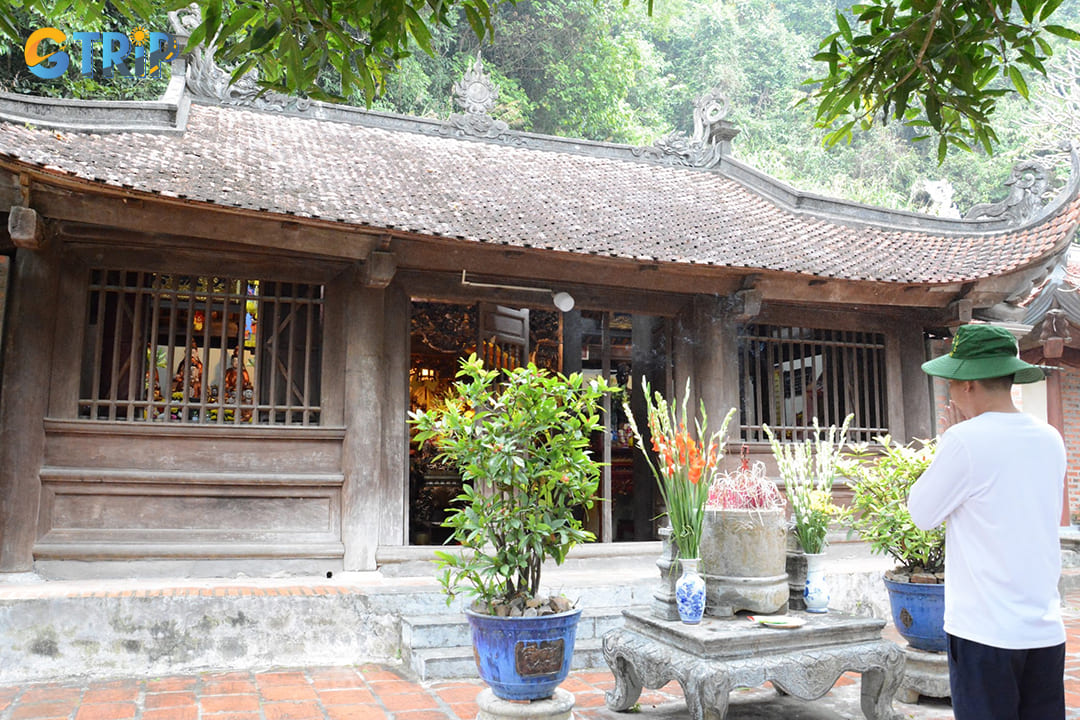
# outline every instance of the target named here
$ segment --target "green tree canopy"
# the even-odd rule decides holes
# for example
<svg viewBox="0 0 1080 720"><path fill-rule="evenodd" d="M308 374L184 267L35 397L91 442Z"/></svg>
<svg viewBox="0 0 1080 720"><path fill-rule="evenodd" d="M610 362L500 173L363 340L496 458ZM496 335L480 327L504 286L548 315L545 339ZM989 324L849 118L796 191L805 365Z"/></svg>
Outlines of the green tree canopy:
<svg viewBox="0 0 1080 720"><path fill-rule="evenodd" d="M1045 61L1054 53L1047 34L1078 41L1080 32L1050 21L1064 0L869 0L835 14L837 28L823 40L816 58L828 67L807 99L815 105L818 124L831 129L825 141L851 140L853 129L893 119L938 137L938 159L943 160L950 146L980 146L989 154L999 141L992 119L1000 98L1011 91L1028 98L1030 73L1046 75ZM360 90L369 105L385 92L387 80L410 54L412 45L434 55L433 37L462 15L481 42L495 36L497 9L516 0L194 0L202 11L202 23L192 32L191 43L212 41L219 64L233 69L235 79L255 67L264 88L326 100L343 99ZM0 6L0 31L15 43L23 40L17 13L31 11L49 18L67 14L90 22L101 15L106 0L11 0ZM596 73L605 83L628 84L635 82L637 69L656 61L644 46L624 41L616 54L623 66L621 74L611 67L589 68L588 61L602 59L606 53L585 54L582 64L570 70L549 63L547 72ZM563 32L573 32L575 24L592 30L596 20L557 1L543 14ZM150 17L161 2L174 11L187 5L190 0L111 0L120 11L134 20ZM589 98L564 96L564 106L590 113ZM329 68L336 79L330 91L323 81ZM605 3L594 0L594 11L602 14ZM643 0L650 16L654 0Z"/></svg>
<svg viewBox="0 0 1080 720"><path fill-rule="evenodd" d="M937 159L943 160L951 144L968 149L976 143L990 154L998 141L991 119L1001 97L1013 91L1028 99L1030 72L1046 76L1045 63L1054 53L1046 34L1080 41L1080 32L1049 21L1064 0L872 0L851 6L852 23L845 12L836 12L837 30L825 38L815 59L827 63L828 71L810 98L816 103L819 123L833 129L825 141L849 140L856 123L866 129L877 120L885 124L891 119L933 132L938 138Z"/></svg>

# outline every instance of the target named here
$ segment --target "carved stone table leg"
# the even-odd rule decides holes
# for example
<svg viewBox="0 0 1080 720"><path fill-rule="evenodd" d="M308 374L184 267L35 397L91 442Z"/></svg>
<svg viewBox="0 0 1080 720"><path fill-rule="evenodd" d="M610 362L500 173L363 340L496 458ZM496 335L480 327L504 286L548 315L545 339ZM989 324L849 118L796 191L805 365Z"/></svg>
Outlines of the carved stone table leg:
<svg viewBox="0 0 1080 720"><path fill-rule="evenodd" d="M639 698L643 688L641 680L637 677L631 664L626 658L619 657L610 665L615 681L615 687L605 693L605 699L608 708L615 711L623 711L631 709Z"/></svg>
<svg viewBox="0 0 1080 720"><path fill-rule="evenodd" d="M716 668L702 663L689 672L686 681L681 682L691 720L724 720L729 707L730 693L733 688L728 675L722 671L717 672Z"/></svg>
<svg viewBox="0 0 1080 720"><path fill-rule="evenodd" d="M604 635L603 642L603 654L615 680L615 687L604 694L607 707L615 711L629 710L637 701L643 689L643 682L640 675L635 669L631 650L622 646L623 631L613 630Z"/></svg>
<svg viewBox="0 0 1080 720"><path fill-rule="evenodd" d="M899 647L890 643L891 647L880 668L867 669L862 672L860 683L860 699L863 716L869 720L900 720L901 714L893 708L893 699L903 680L904 657Z"/></svg>

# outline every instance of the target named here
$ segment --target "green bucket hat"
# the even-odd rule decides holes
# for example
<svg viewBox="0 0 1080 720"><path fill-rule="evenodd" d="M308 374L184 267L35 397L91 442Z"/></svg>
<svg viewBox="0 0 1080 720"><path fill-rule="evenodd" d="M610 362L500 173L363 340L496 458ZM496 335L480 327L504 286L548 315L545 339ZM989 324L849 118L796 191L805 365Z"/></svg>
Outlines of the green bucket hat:
<svg viewBox="0 0 1080 720"><path fill-rule="evenodd" d="M922 370L929 375L962 381L986 379L1012 375L1014 384L1036 383L1044 378L1043 370L1018 358L1018 345L1013 335L1006 329L990 325L965 325L957 328L949 354L923 363Z"/></svg>

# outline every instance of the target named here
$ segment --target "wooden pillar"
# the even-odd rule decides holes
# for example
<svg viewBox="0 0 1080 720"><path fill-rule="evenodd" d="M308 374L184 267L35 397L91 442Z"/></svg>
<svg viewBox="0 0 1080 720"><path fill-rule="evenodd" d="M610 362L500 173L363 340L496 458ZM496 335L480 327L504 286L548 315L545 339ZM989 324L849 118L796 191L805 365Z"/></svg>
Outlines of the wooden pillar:
<svg viewBox="0 0 1080 720"><path fill-rule="evenodd" d="M673 318L674 328L672 335L672 348L673 380L670 397L682 400L687 381L691 380L692 390L696 392L696 361L697 355L695 348L697 341L694 310L694 303L690 302Z"/></svg>
<svg viewBox="0 0 1080 720"><path fill-rule="evenodd" d="M582 318L580 310L575 309L563 314L562 323L562 341L563 345L562 364L562 372L568 375L582 370Z"/></svg>
<svg viewBox="0 0 1080 720"><path fill-rule="evenodd" d="M1056 306L1047 312L1043 321L1039 339L1045 363L1053 367L1046 375L1046 398L1047 422L1055 428L1064 440L1065 435L1061 372L1060 365L1066 347L1071 340L1070 328L1065 312ZM1068 478L1066 476L1063 486L1063 500L1060 521L1061 526L1066 527L1071 524Z"/></svg>
<svg viewBox="0 0 1080 720"><path fill-rule="evenodd" d="M381 369L384 395L382 433L382 471L378 480L379 541L380 545L408 545L408 469L409 435L407 423L407 413L409 406L410 335L411 298L400 283L395 282L386 287L384 301L384 351Z"/></svg>
<svg viewBox="0 0 1080 720"><path fill-rule="evenodd" d="M739 408L737 331L735 317L731 305L726 298L710 297L698 297L695 302L694 324L696 341L694 345L694 377L692 383L698 396L703 401L708 418L710 434L719 430L725 417L732 407ZM730 425L726 440L730 442L736 439L739 419L737 414Z"/></svg>
<svg viewBox="0 0 1080 720"><path fill-rule="evenodd" d="M905 442L918 438L923 439L934 437L936 420L929 390L931 378L922 371L921 366L926 359L926 344L923 338L922 328L916 325L906 324L900 326L895 338L887 336L886 367L891 369L886 372L887 403L890 409L889 426L894 437ZM893 361L894 356L898 361L899 373L890 370L898 363Z"/></svg>
<svg viewBox="0 0 1080 720"><path fill-rule="evenodd" d="M344 546L344 571L374 570L382 517L386 509L380 507L380 482L385 480L383 424L386 398L384 374L384 289L362 285L359 270L350 270L351 280L347 285L345 295L345 361L343 406L345 427L343 444L342 539Z"/></svg>
<svg viewBox="0 0 1080 720"><path fill-rule="evenodd" d="M56 303L59 265L59 258L55 248L33 250L20 248L16 252L10 283L10 293L4 341L0 401L0 495L0 572L27 572L33 570L33 546L36 536L41 484L39 475L45 444L43 421L48 405L53 345L52 341L57 309Z"/></svg>
<svg viewBox="0 0 1080 720"><path fill-rule="evenodd" d="M642 419L642 425L647 414L641 380L642 376L648 379L651 387L664 391L664 368L657 363L658 349L652 346L655 332L660 323L660 319L650 316L634 315L632 319L632 345L631 372L633 392L629 399L634 417ZM646 463L637 457L638 451L634 449L633 480L634 487L633 506L634 538L638 540L653 539L653 520L656 515L655 509L656 481ZM642 428L642 433L647 433L647 428Z"/></svg>
<svg viewBox="0 0 1080 720"><path fill-rule="evenodd" d="M1050 425L1057 429L1060 435L1065 439L1064 417L1063 410L1061 372L1060 367L1055 367L1046 373L1046 387L1047 421ZM1060 525L1065 528L1071 524L1069 487L1067 477L1063 485L1063 501L1060 519Z"/></svg>

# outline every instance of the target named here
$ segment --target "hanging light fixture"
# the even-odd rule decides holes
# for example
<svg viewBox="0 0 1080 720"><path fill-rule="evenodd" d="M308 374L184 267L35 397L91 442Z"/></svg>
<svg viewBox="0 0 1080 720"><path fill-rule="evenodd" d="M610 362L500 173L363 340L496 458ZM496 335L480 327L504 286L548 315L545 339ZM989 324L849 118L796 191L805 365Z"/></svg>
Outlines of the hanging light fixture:
<svg viewBox="0 0 1080 720"><path fill-rule="evenodd" d="M493 288L499 289L532 292L549 293L556 308L563 312L568 312L572 310L575 304L575 300L570 293L563 291L557 292L549 288L510 285L493 283L474 282L467 280L467 271L463 269L461 279L462 286Z"/></svg>

